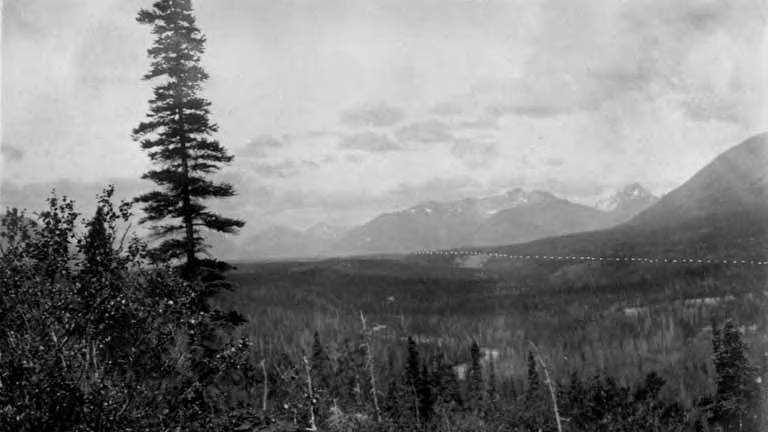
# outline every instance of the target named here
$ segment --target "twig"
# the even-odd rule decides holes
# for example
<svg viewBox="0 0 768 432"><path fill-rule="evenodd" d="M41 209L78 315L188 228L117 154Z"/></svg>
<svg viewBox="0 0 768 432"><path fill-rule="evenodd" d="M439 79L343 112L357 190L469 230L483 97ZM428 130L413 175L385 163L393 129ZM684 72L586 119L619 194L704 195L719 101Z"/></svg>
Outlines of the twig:
<svg viewBox="0 0 768 432"><path fill-rule="evenodd" d="M267 411L268 389L268 378L264 359L262 359L260 364L263 374L264 381L263 385L262 406L262 410L265 415Z"/></svg>
<svg viewBox="0 0 768 432"><path fill-rule="evenodd" d="M542 368L544 372L545 378L545 383L547 384L551 397L553 404L553 409L557 426L558 432L562 432L562 427L561 418L559 412L555 389L554 384L551 379L548 371L548 367L541 356L537 346L531 341L530 344L533 349L534 353Z"/></svg>
<svg viewBox="0 0 768 432"><path fill-rule="evenodd" d="M377 422L381 422L381 416L376 387L375 373L373 355L372 351L373 349L371 341L371 335L367 328L365 318L363 313L361 310L360 312L363 334L366 340L366 357L371 387L371 393Z"/></svg>

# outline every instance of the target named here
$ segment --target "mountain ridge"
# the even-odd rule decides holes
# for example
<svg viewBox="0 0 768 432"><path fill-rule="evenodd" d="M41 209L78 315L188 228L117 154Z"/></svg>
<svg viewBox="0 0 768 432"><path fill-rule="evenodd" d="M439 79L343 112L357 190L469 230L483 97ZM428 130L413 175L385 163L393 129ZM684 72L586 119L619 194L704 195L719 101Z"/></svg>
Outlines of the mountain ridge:
<svg viewBox="0 0 768 432"><path fill-rule="evenodd" d="M628 256L694 256L698 258L741 257L763 258L768 255L768 148L768 132L752 137L722 153L680 186L664 196L655 204L623 224L607 229L536 240L525 244L502 246L488 249L521 254Z"/></svg>

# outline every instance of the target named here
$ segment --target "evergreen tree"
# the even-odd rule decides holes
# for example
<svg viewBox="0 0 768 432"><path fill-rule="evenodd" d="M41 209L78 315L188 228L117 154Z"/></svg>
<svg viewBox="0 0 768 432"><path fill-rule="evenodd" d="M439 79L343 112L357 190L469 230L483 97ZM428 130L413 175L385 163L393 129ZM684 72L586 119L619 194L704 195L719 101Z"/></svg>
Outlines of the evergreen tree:
<svg viewBox="0 0 768 432"><path fill-rule="evenodd" d="M529 351L528 355L527 384L526 397L529 399L535 396L539 392L540 384L540 380L536 365L535 359L533 353Z"/></svg>
<svg viewBox="0 0 768 432"><path fill-rule="evenodd" d="M364 345L361 340L355 340L345 339L340 345L340 350L338 358L338 368L332 383L332 393L334 398L338 398L338 402L343 409L357 411L363 409L366 396L370 390L367 386L365 362L366 356Z"/></svg>
<svg viewBox="0 0 768 432"><path fill-rule="evenodd" d="M415 388L420 380L420 366L419 353L415 342L412 337L409 337L407 341L407 349L406 372L405 370L406 378L406 384Z"/></svg>
<svg viewBox="0 0 768 432"><path fill-rule="evenodd" d="M313 341L310 363L312 384L315 398L316 414L316 420L318 424L324 426L326 421L326 416L330 412L332 405L332 401L331 394L333 382L333 368L329 357L319 338L319 334L315 330Z"/></svg>
<svg viewBox="0 0 768 432"><path fill-rule="evenodd" d="M409 336L407 346L407 354L405 376L405 386L409 395L407 400L412 401L411 404L415 410L416 419L417 423L421 424L425 421L429 414L431 396L427 380L422 367L417 346L413 339Z"/></svg>
<svg viewBox="0 0 768 432"><path fill-rule="evenodd" d="M209 210L203 202L208 199L230 197L236 194L231 184L214 182L210 177L234 159L212 135L219 129L210 119L210 102L198 95L208 75L199 64L206 40L197 26L190 0L157 0L150 9L142 9L137 16L138 23L150 25L156 40L147 53L152 60L150 71L142 78L156 83L146 119L132 131L135 138L156 166L141 177L157 183L158 189L137 197L136 201L143 203L146 216L142 221L154 223L153 230L161 241L155 249L156 257L179 262L182 276L188 280L199 278L205 283L206 289L200 297L205 298L224 285L222 273L229 268L227 264L214 259L201 257L207 250L203 230L227 233L234 233L244 225L243 221L221 216Z"/></svg>
<svg viewBox="0 0 768 432"><path fill-rule="evenodd" d="M402 379L394 379L390 381L384 403L383 409L388 420L393 429L399 431L409 431L418 430L419 423L414 405L413 390L408 388Z"/></svg>
<svg viewBox="0 0 768 432"><path fill-rule="evenodd" d="M471 362L468 376L467 393L467 397L470 408L476 411L482 406L483 398L483 386L482 367L480 363L482 354L481 354L479 346L476 341L473 341L470 350Z"/></svg>
<svg viewBox="0 0 768 432"><path fill-rule="evenodd" d="M750 364L746 356L746 346L742 341L738 330L730 319L725 324L721 333L713 332L713 358L717 374L716 381L716 393L714 406L712 410L712 420L720 425L727 431L751 431L756 430L759 423L759 388L756 381L757 377L755 370Z"/></svg>
<svg viewBox="0 0 768 432"><path fill-rule="evenodd" d="M324 348L319 338L317 330L314 334L311 361L311 367L313 375L313 383L321 390L328 391L331 387L333 373L333 369L330 358Z"/></svg>
<svg viewBox="0 0 768 432"><path fill-rule="evenodd" d="M430 373L426 364L423 364L421 370L420 379L417 386L417 395L419 402L419 408L420 416L425 422L429 422L432 416L435 403L435 399L436 393L431 384Z"/></svg>
<svg viewBox="0 0 768 432"><path fill-rule="evenodd" d="M495 368L495 364L492 357L489 362L489 367L488 382L487 391L488 399L491 404L495 403L499 398L497 387L497 382Z"/></svg>
<svg viewBox="0 0 768 432"><path fill-rule="evenodd" d="M437 352L431 359L430 363L431 367L431 372L429 381L435 403L445 405L458 406L462 404L460 387L455 372L450 364L447 360L445 354L441 352Z"/></svg>

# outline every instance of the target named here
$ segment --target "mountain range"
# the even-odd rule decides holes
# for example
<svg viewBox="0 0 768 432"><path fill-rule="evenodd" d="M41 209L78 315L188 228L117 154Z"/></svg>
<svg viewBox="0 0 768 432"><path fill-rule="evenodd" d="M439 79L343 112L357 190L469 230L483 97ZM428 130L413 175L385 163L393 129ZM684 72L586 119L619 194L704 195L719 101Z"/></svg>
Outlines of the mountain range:
<svg viewBox="0 0 768 432"><path fill-rule="evenodd" d="M483 247L522 254L616 255L723 256L746 256L763 258L768 255L768 132L753 137L721 154L682 185L660 198L654 196L637 183L630 184L591 207L569 201L545 191L516 189L496 195L445 202L424 202L403 210L382 214L359 226L348 228L318 223L305 231L279 226L272 226L254 235L234 241L229 238L212 236L209 240L215 254L230 259L274 259L413 252L418 250L466 247Z"/></svg>
<svg viewBox="0 0 768 432"><path fill-rule="evenodd" d="M684 257L722 259L764 259L768 254L768 133L752 137L718 156L686 182L628 221L608 229L537 240L530 243L494 248L508 253L527 255L589 255L593 256Z"/></svg>
<svg viewBox="0 0 768 432"><path fill-rule="evenodd" d="M446 202L424 202L403 210L382 214L361 225L347 229L325 224L318 224L304 231L281 226L273 226L244 239L239 245L221 240L214 242L216 253L244 258L287 258L389 253L406 253L418 250L450 248L462 246L489 246L519 243L554 236L609 227L626 220L651 205L658 199L636 183L632 183L618 191L594 207L574 203L545 191L518 188L497 195Z"/></svg>
<svg viewBox="0 0 768 432"><path fill-rule="evenodd" d="M768 132L752 137L722 153L683 184L660 198L655 197L637 183L630 184L591 207L571 202L540 190L527 191L518 188L498 195L447 202L426 202L403 210L380 215L362 225L348 229L335 228L331 234L320 239L309 232L294 233L292 247L287 247L282 237L273 235L258 252L273 257L276 250L283 256L323 256L408 252L427 249L444 249L473 246L523 254L614 255L717 257L765 257L768 253ZM263 234L253 241L263 241Z"/></svg>

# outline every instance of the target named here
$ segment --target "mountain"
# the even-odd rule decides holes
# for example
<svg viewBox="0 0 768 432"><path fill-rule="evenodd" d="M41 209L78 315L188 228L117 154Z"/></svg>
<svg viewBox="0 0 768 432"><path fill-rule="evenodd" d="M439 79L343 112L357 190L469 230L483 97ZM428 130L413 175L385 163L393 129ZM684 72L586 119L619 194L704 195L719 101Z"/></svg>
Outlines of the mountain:
<svg viewBox="0 0 768 432"><path fill-rule="evenodd" d="M610 224L612 219L609 215L599 210L552 196L550 200L502 210L481 224L473 236L470 245L494 245L520 243L542 238L604 228Z"/></svg>
<svg viewBox="0 0 768 432"><path fill-rule="evenodd" d="M466 202L450 203L426 202L401 211L379 215L363 225L355 228L346 233L332 249L335 254L353 254L391 252L395 253L411 251L426 248L443 248L450 247L468 238L474 229L480 217L479 212Z"/></svg>
<svg viewBox="0 0 768 432"><path fill-rule="evenodd" d="M303 231L283 226L273 226L244 239L223 238L211 241L214 253L225 258L288 258L387 253L408 253L416 250L453 248L463 246L491 246L526 242L542 238L578 232L595 230L615 225L617 220L623 221L647 206L647 201L656 199L639 186L630 186L616 193L610 211L606 212L562 199L546 191L517 188L497 195L446 202L428 201L403 210L379 215L363 225L348 229L325 224L318 224Z"/></svg>
<svg viewBox="0 0 768 432"><path fill-rule="evenodd" d="M749 139L718 156L686 182L660 199L655 204L623 224L602 231L574 234L495 249L516 254L662 257L731 258L745 258L764 259L768 254L768 134L760 134Z"/></svg>
<svg viewBox="0 0 768 432"><path fill-rule="evenodd" d="M403 253L423 249L439 249L473 245L496 245L523 242L550 236L597 229L609 226L613 219L602 211L565 200L541 190L526 191L518 188L503 194L474 199L469 198L451 202L426 202L401 211L383 214L345 234L332 249L334 254L377 253Z"/></svg>
<svg viewBox="0 0 768 432"><path fill-rule="evenodd" d="M339 238L340 235L346 231L346 228L325 223L318 223L304 231L304 235L312 239L319 241L334 241Z"/></svg>
<svg viewBox="0 0 768 432"><path fill-rule="evenodd" d="M615 224L626 222L636 215L648 208L657 202L659 198L655 196L637 183L631 183L608 197L598 202L595 207L600 210L608 214L611 221Z"/></svg>
<svg viewBox="0 0 768 432"><path fill-rule="evenodd" d="M768 132L753 137L723 153L693 176L690 180L666 195L655 205L638 215L631 223L642 226L670 226L686 221L720 219L732 217L742 217L748 214L759 215L764 213L768 207Z"/></svg>

